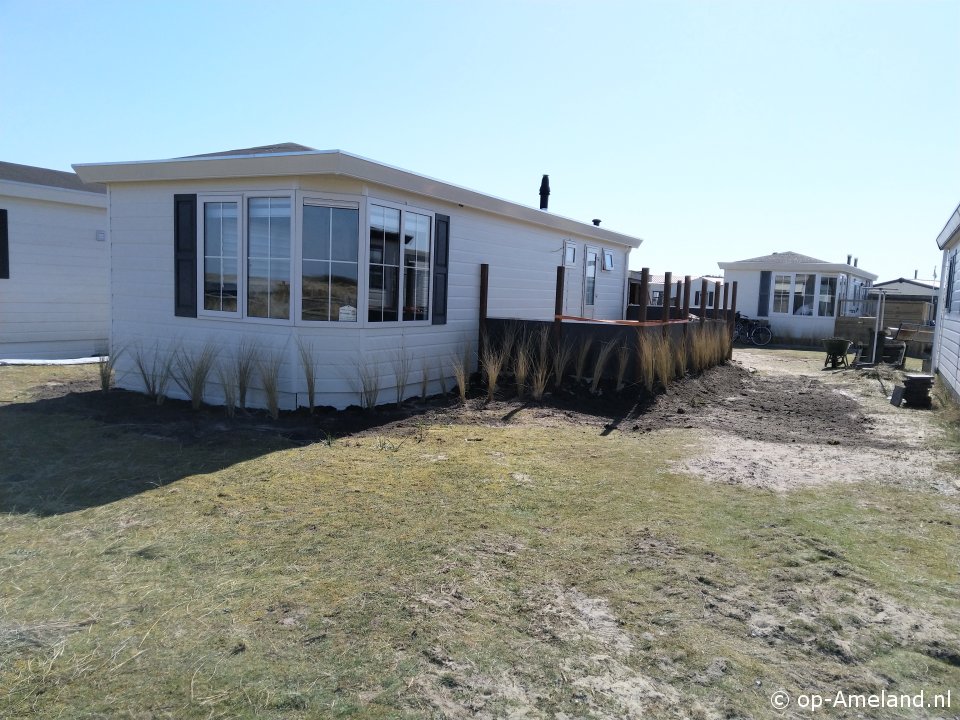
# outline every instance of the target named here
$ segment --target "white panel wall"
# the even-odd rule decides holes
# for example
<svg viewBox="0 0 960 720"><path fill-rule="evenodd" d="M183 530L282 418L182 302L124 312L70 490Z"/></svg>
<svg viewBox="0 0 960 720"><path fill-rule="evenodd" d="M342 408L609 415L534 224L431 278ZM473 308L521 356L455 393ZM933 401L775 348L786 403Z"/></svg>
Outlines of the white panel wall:
<svg viewBox="0 0 960 720"><path fill-rule="evenodd" d="M257 343L263 354L276 353L282 360L280 379L282 408L288 409L307 404L306 385L299 357L298 338L314 348L318 370L316 403L340 408L360 403L359 369L364 368L380 375L380 403L395 401L397 353L409 357L410 372L403 397L419 394L422 374L426 368L430 394L453 388L452 360L469 349L475 370L478 329L480 263L490 264L489 316L547 320L554 318L556 267L562 263L563 241L572 236L418 196L341 179L328 185L310 177L299 184L290 179L218 182L119 184L112 188L112 340L114 347L125 349L116 366L118 386L139 391L145 389L135 359L180 348L197 353L209 342L216 347L221 362L229 362L243 341ZM177 193L292 189L296 188L355 194L369 199L397 202L451 216L448 286L448 320L446 325L376 324L301 326L244 319L179 318L174 316L173 224L173 196ZM621 319L627 262L625 247L614 245L615 270L597 273L597 317ZM207 401L218 403L223 395L216 380L210 385ZM247 404L264 406L263 394L254 392ZM171 383L170 396L187 397ZM361 252L361 276L366 270ZM581 249L586 239L576 238Z"/></svg>
<svg viewBox="0 0 960 720"><path fill-rule="evenodd" d="M108 224L105 195L24 185L22 194L12 183L0 183L0 208L7 209L10 270L10 279L0 279L0 358L62 358L90 356L106 350L109 325L109 250L107 241L97 241L97 231L106 234Z"/></svg>
<svg viewBox="0 0 960 720"><path fill-rule="evenodd" d="M960 396L960 260L955 265L952 287L954 296L950 300L950 312L946 310L947 300L947 286L951 284L947 275L949 271L949 257L957 252L958 241L944 248L941 278L941 294L938 310L939 317L936 322L933 364L935 370L952 389L956 395Z"/></svg>

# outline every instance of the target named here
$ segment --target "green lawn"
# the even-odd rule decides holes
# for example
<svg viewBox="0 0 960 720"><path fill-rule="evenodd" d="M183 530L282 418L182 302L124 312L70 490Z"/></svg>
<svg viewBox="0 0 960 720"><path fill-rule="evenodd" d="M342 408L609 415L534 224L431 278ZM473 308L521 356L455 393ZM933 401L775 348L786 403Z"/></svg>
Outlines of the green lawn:
<svg viewBox="0 0 960 720"><path fill-rule="evenodd" d="M35 387L54 376L95 377L95 368L0 370L0 529L0 717L260 718L579 717L771 717L769 694L781 686L792 692L947 691L960 703L960 500L865 482L779 494L705 482L671 472L670 462L695 450L700 439L691 431L603 435L588 427L547 428L524 422L525 410L505 427L437 425L398 429L298 447L268 433L230 432L184 442L82 417L32 399Z"/></svg>

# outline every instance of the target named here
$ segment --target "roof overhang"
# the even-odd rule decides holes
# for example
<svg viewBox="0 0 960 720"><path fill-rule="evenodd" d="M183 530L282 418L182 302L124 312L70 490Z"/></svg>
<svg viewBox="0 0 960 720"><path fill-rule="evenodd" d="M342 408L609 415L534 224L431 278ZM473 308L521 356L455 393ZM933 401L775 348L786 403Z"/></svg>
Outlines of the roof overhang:
<svg viewBox="0 0 960 720"><path fill-rule="evenodd" d="M766 263L739 261L741 262L719 262L718 266L723 270L740 271L766 271L831 273L851 275L873 281L877 279L878 275L866 271L861 268L842 263L793 263L778 265Z"/></svg>
<svg viewBox="0 0 960 720"><path fill-rule="evenodd" d="M70 189L50 186L4 180L0 180L0 196L13 197L23 199L106 209L108 203L106 193Z"/></svg>
<svg viewBox="0 0 960 720"><path fill-rule="evenodd" d="M75 164L74 169L83 181L108 184L216 179L323 175L342 176L438 199L463 206L606 242L635 248L641 245L642 239L619 233L420 175L338 150L331 150L172 159L166 160L111 163Z"/></svg>
<svg viewBox="0 0 960 720"><path fill-rule="evenodd" d="M937 239L938 246L941 250L960 239L960 206L958 206L949 219L942 230Z"/></svg>

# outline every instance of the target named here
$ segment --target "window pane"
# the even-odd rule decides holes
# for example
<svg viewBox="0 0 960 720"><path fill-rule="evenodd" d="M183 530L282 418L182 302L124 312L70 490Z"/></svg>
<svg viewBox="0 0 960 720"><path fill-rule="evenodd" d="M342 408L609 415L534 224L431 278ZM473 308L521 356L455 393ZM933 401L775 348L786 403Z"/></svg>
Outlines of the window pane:
<svg viewBox="0 0 960 720"><path fill-rule="evenodd" d="M203 234L203 306L205 310L236 312L237 275L238 215L236 202L204 202Z"/></svg>
<svg viewBox="0 0 960 720"><path fill-rule="evenodd" d="M359 241L359 211L355 209L339 208L332 208L331 258L336 261L358 262Z"/></svg>
<svg viewBox="0 0 960 720"><path fill-rule="evenodd" d="M289 198L251 198L248 202L248 316L289 319L290 286L291 203Z"/></svg>
<svg viewBox="0 0 960 720"><path fill-rule="evenodd" d="M304 260L302 271L302 319L310 321L329 321L329 263L325 262Z"/></svg>
<svg viewBox="0 0 960 720"><path fill-rule="evenodd" d="M595 301L595 291L597 260L597 253L593 251L588 251L586 255L586 268L584 292L585 304L589 306L594 305Z"/></svg>
<svg viewBox="0 0 960 720"><path fill-rule="evenodd" d="M357 318L358 292L358 266L357 262L349 263L333 262L331 266L330 285L331 289L330 298L330 320L355 322Z"/></svg>
<svg viewBox="0 0 960 720"><path fill-rule="evenodd" d="M303 209L303 258L313 260L329 260L330 254L331 208L305 205Z"/></svg>
<svg viewBox="0 0 960 720"><path fill-rule="evenodd" d="M775 275L773 303L772 311L775 313L789 313L790 309L789 304L790 300L791 284L792 277L789 275Z"/></svg>

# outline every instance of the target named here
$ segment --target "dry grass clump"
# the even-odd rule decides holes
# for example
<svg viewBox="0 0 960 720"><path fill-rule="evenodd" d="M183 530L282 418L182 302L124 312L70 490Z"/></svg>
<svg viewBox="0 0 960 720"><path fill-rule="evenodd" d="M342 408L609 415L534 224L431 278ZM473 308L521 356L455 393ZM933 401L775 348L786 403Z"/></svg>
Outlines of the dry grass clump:
<svg viewBox="0 0 960 720"><path fill-rule="evenodd" d="M653 361L656 377L665 391L668 388L670 383L674 378L674 357L669 339L661 336L656 336L655 344L653 354Z"/></svg>
<svg viewBox="0 0 960 720"><path fill-rule="evenodd" d="M724 362L728 359L731 345L730 334L725 324L711 323L709 324L697 324L691 327L691 332L688 338L689 364L691 371L698 373Z"/></svg>
<svg viewBox="0 0 960 720"><path fill-rule="evenodd" d="M260 356L257 368L261 387L264 393L267 409L271 418L275 420L279 418L279 395L280 375L283 363L283 355L279 352L265 352Z"/></svg>
<svg viewBox="0 0 960 720"><path fill-rule="evenodd" d="M313 345L299 336L297 338L298 354L302 369L304 373L307 392L309 413L313 414L315 407L316 381L316 353Z"/></svg>
<svg viewBox="0 0 960 720"><path fill-rule="evenodd" d="M159 405L165 400L168 386L172 376L174 360L176 353L176 349L161 354L158 341L154 345L152 352L145 350L140 343L134 351L134 362L142 380L147 395Z"/></svg>
<svg viewBox="0 0 960 720"><path fill-rule="evenodd" d="M208 379L215 366L216 356L216 349L212 342L208 341L198 353L194 354L181 347L174 353L173 366L173 378L176 383L190 399L192 407L195 411L200 408Z"/></svg>
<svg viewBox="0 0 960 720"><path fill-rule="evenodd" d="M484 337L483 343L480 355L480 360L487 389L487 402L492 401L498 388L498 379L508 359L513 342L513 335L505 333L502 343L496 347L488 337Z"/></svg>
<svg viewBox="0 0 960 720"><path fill-rule="evenodd" d="M616 391L621 392L626 386L626 376L631 356L631 351L627 343L623 342L617 346L617 362L616 385Z"/></svg>
<svg viewBox="0 0 960 720"><path fill-rule="evenodd" d="M451 356L451 364L460 402L466 403L470 375L471 361L471 353L469 341L464 341L459 352ZM442 386L444 394L446 394L446 380L441 367L440 373Z"/></svg>
<svg viewBox="0 0 960 720"><path fill-rule="evenodd" d="M124 347L116 347L107 355L102 355L98 357L98 375L102 392L108 392L111 388L113 380L114 368L117 361L122 355L124 351Z"/></svg>
<svg viewBox="0 0 960 720"><path fill-rule="evenodd" d="M429 377L429 356L425 355L421 358L420 377L420 395L421 401L425 401L428 395Z"/></svg>
<svg viewBox="0 0 960 720"><path fill-rule="evenodd" d="M593 341L592 337L587 336L580 343L575 360L574 373L574 378L577 384L581 383L584 377L586 367Z"/></svg>
<svg viewBox="0 0 960 720"><path fill-rule="evenodd" d="M554 386L559 389L562 386L566 371L571 361L573 353L573 348L568 344L562 343L557 347L552 359L552 369L554 381Z"/></svg>
<svg viewBox="0 0 960 720"><path fill-rule="evenodd" d="M234 417L236 411L238 399L238 387L236 371L236 365L232 362L222 362L217 365L216 369L217 377L222 389L225 410L228 417Z"/></svg>
<svg viewBox="0 0 960 720"><path fill-rule="evenodd" d="M364 409L373 410L376 406L380 391L380 385L381 381L378 362L374 361L367 361L361 353L356 362L356 376L359 381L359 391L361 398L361 405Z"/></svg>
<svg viewBox="0 0 960 720"><path fill-rule="evenodd" d="M591 380L590 389L592 393L597 394L599 390L599 386L608 361L616 345L615 340L607 343L602 343L596 356Z"/></svg>
<svg viewBox="0 0 960 720"><path fill-rule="evenodd" d="M234 359L234 375L236 379L238 394L237 402L240 409L246 409L246 401L247 393L257 369L260 364L261 351L256 341L244 337L241 341Z"/></svg>
<svg viewBox="0 0 960 720"><path fill-rule="evenodd" d="M526 338L521 336L516 345L516 350L513 360L513 370L517 393L518 397L522 398L525 392L532 365L534 359L530 341Z"/></svg>
<svg viewBox="0 0 960 720"><path fill-rule="evenodd" d="M638 381L648 393L653 391L656 378L656 352L659 336L646 332L642 329L636 329L636 359L637 365L636 376Z"/></svg>
<svg viewBox="0 0 960 720"><path fill-rule="evenodd" d="M685 375L687 370L688 362L687 344L684 338L672 338L669 342L673 360L674 372L675 379L682 379Z"/></svg>
<svg viewBox="0 0 960 720"><path fill-rule="evenodd" d="M391 363L394 373L396 400L396 404L399 408L403 400L406 387L408 383L412 365L412 359L410 354L402 343L394 352L391 357Z"/></svg>

